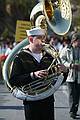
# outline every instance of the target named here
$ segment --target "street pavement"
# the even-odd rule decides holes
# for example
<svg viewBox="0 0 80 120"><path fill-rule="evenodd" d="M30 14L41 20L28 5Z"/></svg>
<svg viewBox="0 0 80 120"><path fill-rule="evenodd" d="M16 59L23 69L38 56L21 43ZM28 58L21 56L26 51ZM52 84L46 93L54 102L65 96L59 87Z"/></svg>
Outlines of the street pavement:
<svg viewBox="0 0 80 120"><path fill-rule="evenodd" d="M14 98L10 92L8 90L5 84L0 84L0 120L25 120L24 115L23 106L22 101L17 99L18 98ZM62 85L58 90L59 91L55 92L54 97L55 95L55 120L71 120L69 116L69 111L68 96L68 90L66 85ZM79 114L80 112L80 107L79 109Z"/></svg>

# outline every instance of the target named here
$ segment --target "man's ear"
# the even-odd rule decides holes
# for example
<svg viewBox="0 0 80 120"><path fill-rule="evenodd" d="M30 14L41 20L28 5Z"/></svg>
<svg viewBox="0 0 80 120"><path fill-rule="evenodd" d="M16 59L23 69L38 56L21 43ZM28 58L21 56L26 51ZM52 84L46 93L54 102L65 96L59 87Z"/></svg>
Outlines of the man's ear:
<svg viewBox="0 0 80 120"><path fill-rule="evenodd" d="M29 37L30 42L34 43L33 42L33 38L34 37L30 36Z"/></svg>

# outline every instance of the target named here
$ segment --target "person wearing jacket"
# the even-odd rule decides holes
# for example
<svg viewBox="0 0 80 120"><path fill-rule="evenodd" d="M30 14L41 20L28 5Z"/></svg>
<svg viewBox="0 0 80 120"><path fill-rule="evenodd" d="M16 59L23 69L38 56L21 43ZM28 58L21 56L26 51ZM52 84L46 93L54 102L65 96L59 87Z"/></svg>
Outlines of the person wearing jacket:
<svg viewBox="0 0 80 120"><path fill-rule="evenodd" d="M34 28L30 30L27 30L28 39L29 41L29 45L28 45L24 48L16 55L12 66L12 70L10 76L10 83L13 87L15 86L20 87L18 86L23 86L31 82L36 80L37 79L44 78L48 76L49 72L47 69L50 65L51 64L53 59L51 55L47 53L42 49L43 47L43 42L45 42L46 31L45 30L38 27ZM43 99L32 101L23 100L25 116L25 120L54 120L54 96L53 94ZM59 65L60 69L62 68L64 72L64 69L65 67L63 65Z"/></svg>
<svg viewBox="0 0 80 120"><path fill-rule="evenodd" d="M66 82L68 83L69 93L69 100L70 110L69 114L70 112L70 118L71 116L74 120L75 119L80 116L77 115L79 105L80 93L80 36L79 34L75 34L74 36L73 34L71 41L71 45L66 45L63 49L60 54L60 59L61 57L62 62L69 70L69 71Z"/></svg>

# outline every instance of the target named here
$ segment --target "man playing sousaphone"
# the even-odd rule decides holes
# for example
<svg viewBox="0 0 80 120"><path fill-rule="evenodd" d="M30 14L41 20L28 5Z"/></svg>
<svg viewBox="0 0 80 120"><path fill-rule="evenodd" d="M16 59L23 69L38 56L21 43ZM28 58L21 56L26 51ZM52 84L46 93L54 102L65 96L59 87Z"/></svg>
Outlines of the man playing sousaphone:
<svg viewBox="0 0 80 120"><path fill-rule="evenodd" d="M34 28L30 30L27 30L27 34L29 42L29 45L28 45L24 48L18 52L18 53L15 57L14 61L13 62L12 69L10 77L10 83L12 87L17 86L17 87L26 85L38 79L42 79L42 80L46 78L51 72L51 70L48 70L48 68L52 62L53 61L53 57L49 54L43 50L43 41L45 44L46 38L46 32L45 30L38 27ZM54 98L53 94L45 98L39 100L31 101L23 100L25 116L25 120L54 120ZM57 65L60 70L61 71L65 71L65 69L64 65L60 64L58 65ZM55 69L52 70L55 72ZM33 94L35 94L34 92ZM30 93L31 95L31 92Z"/></svg>

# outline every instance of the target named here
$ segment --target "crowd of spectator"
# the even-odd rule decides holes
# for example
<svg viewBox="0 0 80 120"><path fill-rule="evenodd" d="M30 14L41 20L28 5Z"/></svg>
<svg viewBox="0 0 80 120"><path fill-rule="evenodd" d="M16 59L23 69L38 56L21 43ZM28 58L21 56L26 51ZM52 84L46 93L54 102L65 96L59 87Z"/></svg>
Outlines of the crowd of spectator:
<svg viewBox="0 0 80 120"><path fill-rule="evenodd" d="M3 64L7 57L10 53L13 47L16 45L13 39L13 38L8 36L6 39L7 40L3 40L1 37L0 44L0 81L2 78L2 68Z"/></svg>
<svg viewBox="0 0 80 120"><path fill-rule="evenodd" d="M47 41L50 45L54 47L55 49L56 50L60 53L66 45L66 44L70 44L71 42L71 37L76 34L78 34L76 33L80 34L77 29L78 28L74 27L74 30L67 35L61 36L61 37L56 35L53 33L50 35L49 35L47 39L49 39ZM15 40L11 37L8 36L6 39L7 40L0 40L0 77L1 75L1 68L5 60L10 53L12 49L16 44Z"/></svg>

